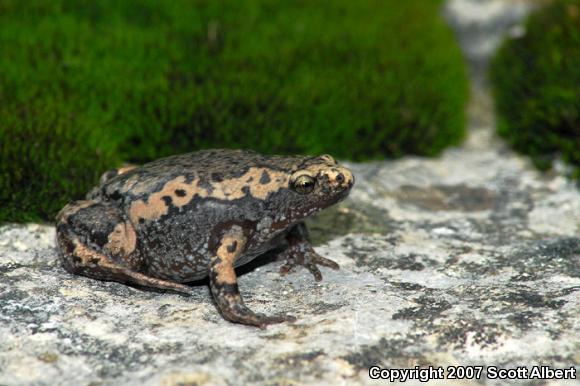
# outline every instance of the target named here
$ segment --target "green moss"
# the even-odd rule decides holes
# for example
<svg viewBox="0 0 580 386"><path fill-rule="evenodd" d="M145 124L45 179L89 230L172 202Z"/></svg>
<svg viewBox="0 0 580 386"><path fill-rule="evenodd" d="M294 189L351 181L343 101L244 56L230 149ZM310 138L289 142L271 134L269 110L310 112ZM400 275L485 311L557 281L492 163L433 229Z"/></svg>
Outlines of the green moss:
<svg viewBox="0 0 580 386"><path fill-rule="evenodd" d="M498 131L515 149L531 156L535 164L542 169L550 168L553 158L560 156L573 167L573 174L576 178L580 177L580 16L580 0L559 0L531 15L525 25L526 33L523 37L506 41L499 51L491 66L491 78L493 83L498 117Z"/></svg>
<svg viewBox="0 0 580 386"><path fill-rule="evenodd" d="M100 173L123 162L143 162L169 154L213 147L252 148L265 153L330 153L338 157L358 160L415 154L434 155L447 146L459 143L464 133L464 107L467 85L462 57L451 32L440 17L440 0L372 1L196 0L99 0L0 0L0 178L0 222L51 218L69 199L81 197L96 181Z"/></svg>

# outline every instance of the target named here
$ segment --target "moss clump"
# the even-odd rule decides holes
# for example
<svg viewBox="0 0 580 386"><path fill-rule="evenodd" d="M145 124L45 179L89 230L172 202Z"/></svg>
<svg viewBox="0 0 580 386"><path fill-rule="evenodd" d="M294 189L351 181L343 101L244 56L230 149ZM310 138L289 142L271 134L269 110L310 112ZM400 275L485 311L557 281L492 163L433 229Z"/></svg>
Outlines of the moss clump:
<svg viewBox="0 0 580 386"><path fill-rule="evenodd" d="M531 15L525 24L526 34L522 37L506 41L499 51L492 64L491 73L498 116L498 131L515 149L531 156L535 164L542 169L549 168L555 156L560 156L573 167L573 174L577 179L580 175L580 0L559 0Z"/></svg>
<svg viewBox="0 0 580 386"><path fill-rule="evenodd" d="M451 32L440 17L441 1L425 0L394 1L346 0L305 2L257 0L190 1L48 0L31 1L1 0L0 5L0 147L0 222L49 218L70 199L81 197L97 180L97 175L121 162L143 162L170 154L212 147L252 148L266 153L331 153L338 157L360 160L370 158L395 157L410 153L432 155L461 140L464 128L463 109L467 89L463 61Z"/></svg>
<svg viewBox="0 0 580 386"><path fill-rule="evenodd" d="M34 221L52 219L70 197L83 197L87 192L87 188L97 182L101 172L113 163L113 159L96 149L92 149L78 139L75 132L56 129L51 130L40 130L24 122L15 122L9 131L0 131L0 204L0 219L14 221Z"/></svg>

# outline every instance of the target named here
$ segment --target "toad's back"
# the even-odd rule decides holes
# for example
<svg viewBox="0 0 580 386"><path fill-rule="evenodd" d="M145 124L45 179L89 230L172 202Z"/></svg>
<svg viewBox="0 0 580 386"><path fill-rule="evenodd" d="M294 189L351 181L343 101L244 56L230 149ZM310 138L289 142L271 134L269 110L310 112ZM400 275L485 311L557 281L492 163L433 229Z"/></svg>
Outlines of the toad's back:
<svg viewBox="0 0 580 386"><path fill-rule="evenodd" d="M239 223L248 236L246 251L238 260L236 265L240 265L258 255L276 246L274 241L284 229L269 229L269 223L280 222L281 212L277 210L275 202L269 200L274 192L287 188L290 175L306 157L285 157L265 156L250 151L228 150L210 150L163 158L120 175L103 184L101 191L106 200L122 199L117 202L129 218L138 235L139 248L146 263L147 271L154 276L185 282L206 277L210 257L209 252L212 236L218 235L224 224Z"/></svg>

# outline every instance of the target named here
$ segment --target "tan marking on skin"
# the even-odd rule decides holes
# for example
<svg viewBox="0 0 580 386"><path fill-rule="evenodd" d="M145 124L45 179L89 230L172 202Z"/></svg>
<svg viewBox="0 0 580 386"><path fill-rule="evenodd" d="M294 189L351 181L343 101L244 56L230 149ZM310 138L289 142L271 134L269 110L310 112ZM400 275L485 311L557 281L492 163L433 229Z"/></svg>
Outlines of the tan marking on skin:
<svg viewBox="0 0 580 386"><path fill-rule="evenodd" d="M107 260L105 256L96 252L80 242L77 238L74 241L75 248L73 251L73 255L80 258L84 265L96 265L107 266ZM92 262L97 258L98 263Z"/></svg>
<svg viewBox="0 0 580 386"><path fill-rule="evenodd" d="M67 204L57 215L56 218L58 222L64 221L82 209L89 207L96 202L89 200L82 200L84 201L79 201L72 203Z"/></svg>
<svg viewBox="0 0 580 386"><path fill-rule="evenodd" d="M311 177L316 178L322 175L327 175L329 179L330 183L338 185L346 185L353 181L353 177L352 172L348 169L341 166L333 165L320 164L316 164L310 166L305 169L294 172L289 180L294 181L301 175L307 175ZM337 182L336 178L338 174L342 174L344 178L344 182L342 184Z"/></svg>
<svg viewBox="0 0 580 386"><path fill-rule="evenodd" d="M171 197L173 206L181 207L189 203L195 196L208 197L229 201L242 198L246 195L244 188L248 188L251 196L264 201L270 194L289 187L289 181L300 175L306 174L314 178L323 173L329 176L330 181L335 181L337 174L342 173L348 182L353 176L348 169L333 165L323 164L317 164L296 172L289 178L288 173L267 168L252 167L245 173L239 177L211 183L212 191L211 196L206 189L199 187L197 178L190 183L185 183L185 176L180 176L166 183L161 191L151 194L147 200L139 200L132 203L128 213L133 224L137 224L140 218L147 220L155 220L168 213L169 208L162 198L166 196ZM131 190L137 194L145 189L146 183L138 180L137 175L128 179L124 191ZM265 184L259 182L264 170L269 174L269 182ZM186 194L180 197L174 192L181 189Z"/></svg>
<svg viewBox="0 0 580 386"><path fill-rule="evenodd" d="M159 197L151 196L147 202L141 200L133 202L130 207L129 212L129 216L133 224L137 225L140 219L150 220L154 220L167 213L168 209L164 202L157 198Z"/></svg>
<svg viewBox="0 0 580 386"><path fill-rule="evenodd" d="M319 158L333 165L336 165L336 161L331 155L327 154L324 154L319 157Z"/></svg>
<svg viewBox="0 0 580 386"><path fill-rule="evenodd" d="M138 284L155 288L170 289L190 294L189 288L183 285L169 281L156 278L150 277L138 272L131 271L131 269L115 263L110 260L106 255L99 253L80 243L78 239L73 240L75 247L73 254L81 259L82 264L89 269L99 268L109 280L110 279L121 282L127 281ZM99 278L100 277L89 274L86 276Z"/></svg>
<svg viewBox="0 0 580 386"><path fill-rule="evenodd" d="M87 246L83 244L76 238L74 241L75 248L73 251L73 255L80 258L84 266L97 266L101 268L106 268L111 269L111 273L118 269L122 267L112 262L109 257L92 249Z"/></svg>
<svg viewBox="0 0 580 386"><path fill-rule="evenodd" d="M302 171L305 172L313 177L314 177L320 174L325 171L332 169L335 165L319 164L313 164L315 165L311 165L304 169ZM300 170L295 173L295 175L297 175L301 172Z"/></svg>
<svg viewBox="0 0 580 386"><path fill-rule="evenodd" d="M240 256L246 242L246 239L241 229L239 229L223 236L220 242L220 245L217 251L217 255L221 261L215 265L215 270L217 273L217 280L219 283L236 284L237 279L234 268L235 259ZM229 252L227 248L235 242L237 242L237 249L233 252Z"/></svg>
<svg viewBox="0 0 580 386"><path fill-rule="evenodd" d="M199 180L196 179L189 184L184 183L185 179L184 177L178 177L178 179L174 180L174 183L170 184L169 189L173 189L171 192L172 202L176 207L181 207L187 204L192 200L195 195L202 197L206 197L208 193L206 189L202 188L198 185ZM179 191L186 193L182 196L177 195L176 191L180 190Z"/></svg>
<svg viewBox="0 0 580 386"><path fill-rule="evenodd" d="M108 237L108 242L104 247L109 250L116 255L126 256L130 255L136 248L136 233L132 225L124 222L116 225L112 233Z"/></svg>
<svg viewBox="0 0 580 386"><path fill-rule="evenodd" d="M226 200L232 200L241 198L245 196L244 188L248 186L251 196L263 200L270 194L288 186L288 177L287 173L266 168L250 167L246 173L239 177L228 179L218 182L212 183L213 191L211 197ZM267 183L262 185L259 181L265 169L268 173L271 180Z"/></svg>
<svg viewBox="0 0 580 386"><path fill-rule="evenodd" d="M298 176L303 175L307 175L311 177L315 178L321 174L329 170L335 169L339 167L329 162L324 163L318 163L310 165L303 169L298 170L293 173L290 180L294 181Z"/></svg>
<svg viewBox="0 0 580 386"><path fill-rule="evenodd" d="M117 171L118 175L124 174L138 167L138 165L126 164L128 165L123 165L123 166L117 169Z"/></svg>
<svg viewBox="0 0 580 386"><path fill-rule="evenodd" d="M206 189L199 187L196 179L190 183L185 183L185 176L179 176L174 179L167 182L161 190L150 195L146 201L142 200L138 200L132 203L129 210L129 216L133 224L137 224L140 218L147 220L154 220L168 213L169 208L163 200L164 195L171 197L174 206L181 207L190 202L195 195L202 197L207 197L208 193ZM185 192L185 196L178 196L174 191L181 190Z"/></svg>
<svg viewBox="0 0 580 386"><path fill-rule="evenodd" d="M147 220L154 220L168 213L168 207L162 198L166 196L171 197L173 206L181 207L189 203L195 196L216 198L223 200L235 200L245 196L244 188L248 186L251 196L263 200L270 194L288 186L288 175L284 172L267 169L271 181L265 184L258 183L265 168L252 167L242 176L211 183L213 194L209 195L208 190L199 186L199 180L196 179L190 183L185 183L185 176L180 176L166 183L161 191L151 194L147 200L138 200L132 203L129 210L129 216L133 224L137 224L140 218ZM130 190L137 193L141 185L135 176L130 178L127 183L134 183L130 189L126 185L124 190ZM179 196L175 193L176 189L185 192L184 196ZM249 178L253 178L251 183L247 182Z"/></svg>
<svg viewBox="0 0 580 386"><path fill-rule="evenodd" d="M340 172L334 168L321 172L323 173L322 174L327 176L329 181L329 183L331 186L335 185L339 185L337 181L336 182L336 178L340 173Z"/></svg>

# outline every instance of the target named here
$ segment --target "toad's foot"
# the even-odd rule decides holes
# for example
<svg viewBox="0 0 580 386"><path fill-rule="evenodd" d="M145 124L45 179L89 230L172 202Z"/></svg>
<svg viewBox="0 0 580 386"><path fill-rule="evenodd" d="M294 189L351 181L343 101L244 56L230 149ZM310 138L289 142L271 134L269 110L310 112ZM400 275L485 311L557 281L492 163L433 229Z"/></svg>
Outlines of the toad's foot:
<svg viewBox="0 0 580 386"><path fill-rule="evenodd" d="M296 320L293 316L287 315L277 315L269 316L259 313L255 313L246 306L240 294L237 282L237 277L234 268L234 262L239 257L243 250L247 240L240 226L234 225L231 229L225 232L218 242L216 247L215 253L211 261L209 274L210 284L210 288L218 308L223 317L230 321L243 324L256 326L263 328L270 324L274 324L288 321L292 322Z"/></svg>
<svg viewBox="0 0 580 386"><path fill-rule="evenodd" d="M230 289L221 287L220 291L222 297L219 300L216 296L216 302L221 313L227 320L238 323L255 326L264 329L267 325L285 322L296 322L296 317L289 315L267 315L254 312L244 304L238 292L235 291L229 292Z"/></svg>
<svg viewBox="0 0 580 386"><path fill-rule="evenodd" d="M316 281L322 281L322 275L317 265L328 267L337 270L339 269L339 265L335 262L320 255L315 252L308 238L308 234L304 223L299 223L287 234L287 240L290 246L278 256L286 259L286 263L280 268L280 274L283 276L296 266L299 265L306 267L313 275Z"/></svg>

